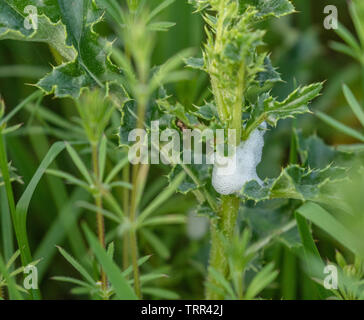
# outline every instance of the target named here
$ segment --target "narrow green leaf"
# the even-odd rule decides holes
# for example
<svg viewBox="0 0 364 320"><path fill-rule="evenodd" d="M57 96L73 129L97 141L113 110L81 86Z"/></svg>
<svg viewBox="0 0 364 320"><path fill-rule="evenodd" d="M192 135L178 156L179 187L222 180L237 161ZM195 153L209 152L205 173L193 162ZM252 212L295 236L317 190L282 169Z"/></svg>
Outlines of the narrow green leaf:
<svg viewBox="0 0 364 320"><path fill-rule="evenodd" d="M105 135L103 135L99 148L99 173L100 181L104 181L103 180L105 169L107 153L107 139Z"/></svg>
<svg viewBox="0 0 364 320"><path fill-rule="evenodd" d="M357 239L353 236L351 232L328 212L320 206L311 202L307 202L296 211L302 216L311 221L320 228L326 232L343 245L349 250L358 255L364 258L364 253L363 244L358 243Z"/></svg>
<svg viewBox="0 0 364 320"><path fill-rule="evenodd" d="M164 0L155 8L152 11L149 15L147 21L149 21L151 20L161 12L173 3L176 1L174 0Z"/></svg>
<svg viewBox="0 0 364 320"><path fill-rule="evenodd" d="M349 105L356 116L358 120L359 120L363 127L364 129L364 112L362 108L351 91L348 86L344 84L343 87L343 91L347 101L348 101Z"/></svg>
<svg viewBox="0 0 364 320"><path fill-rule="evenodd" d="M315 114L318 118L327 123L327 124L345 134L363 142L364 142L364 135L349 127L345 125L331 117L319 111L315 112Z"/></svg>
<svg viewBox="0 0 364 320"><path fill-rule="evenodd" d="M142 235L149 244L153 247L156 252L160 257L164 259L168 259L170 256L170 252L168 248L163 242L162 240L158 238L155 234L150 231L146 229L141 229L140 231Z"/></svg>
<svg viewBox="0 0 364 320"><path fill-rule="evenodd" d="M184 173L180 173L170 184L167 188L158 195L142 212L138 218L138 224L140 224L151 214L162 204L172 196L176 191L178 187L183 181L185 179L185 175Z"/></svg>
<svg viewBox="0 0 364 320"><path fill-rule="evenodd" d="M38 98L42 95L42 91L38 90L37 91L31 94L8 113L4 118L0 119L0 126L1 126L5 123L9 122L17 113L31 102Z"/></svg>
<svg viewBox="0 0 364 320"><path fill-rule="evenodd" d="M62 248L58 246L57 247L59 251L66 260L77 270L90 285L94 286L96 281L92 278L92 277L82 265L78 262L68 253Z"/></svg>
<svg viewBox="0 0 364 320"><path fill-rule="evenodd" d="M68 143L66 143L66 147L68 152L72 159L74 163L80 172L86 180L91 187L93 184L92 178L91 177L85 165L79 156L74 148Z"/></svg>
<svg viewBox="0 0 364 320"><path fill-rule="evenodd" d="M269 263L261 270L259 272L253 279L246 291L245 298L249 300L254 298L265 288L272 282L276 279L278 275L278 271L274 271L274 263Z"/></svg>
<svg viewBox="0 0 364 320"><path fill-rule="evenodd" d="M125 166L125 165L129 163L128 157L126 156L115 165L108 175L105 180L105 184L109 184L115 177Z"/></svg>
<svg viewBox="0 0 364 320"><path fill-rule="evenodd" d="M90 203L82 201L80 201L76 204L80 207L91 211L97 213L99 212L104 216L112 221L113 221L119 224L123 223L123 220L118 216L117 216L113 213L105 209L101 209L94 205Z"/></svg>
<svg viewBox="0 0 364 320"><path fill-rule="evenodd" d="M340 22L338 25L338 29L335 29L335 31L348 45L353 51L356 54L360 54L361 50L359 43L357 41L350 31L343 25Z"/></svg>
<svg viewBox="0 0 364 320"><path fill-rule="evenodd" d="M33 261L32 260L31 253L27 237L26 222L29 205L35 190L38 184L44 173L49 166L58 155L58 154L64 150L65 146L64 142L58 142L53 144L44 158L28 185L26 189L23 193L17 204L15 213L13 213L13 219L14 227L19 247L21 251L21 255L22 263L24 267ZM40 299L40 295L39 290L30 290L31 293L35 298Z"/></svg>
<svg viewBox="0 0 364 320"><path fill-rule="evenodd" d="M88 184L81 180L73 176L72 175L62 171L53 169L47 169L46 172L48 174L64 179L68 182L83 188L89 191L91 191L91 190Z"/></svg>
<svg viewBox="0 0 364 320"><path fill-rule="evenodd" d="M102 248L97 239L92 233L85 223L82 226L85 233L87 239L97 259L102 266L110 281L114 288L115 292L119 299L125 299L136 300L137 298L135 294L130 286L127 282L122 273L112 259L108 256L106 251Z"/></svg>
<svg viewBox="0 0 364 320"><path fill-rule="evenodd" d="M318 263L322 264L322 271L324 268L324 264L322 260L311 233L307 220L297 211L295 215L300 236L303 247L306 265L312 277L315 273L311 265L310 261L314 258ZM315 284L315 288L317 289L318 293L322 299L326 299L329 295L327 291L323 289L319 284Z"/></svg>
<svg viewBox="0 0 364 320"><path fill-rule="evenodd" d="M156 298L163 299L165 299L176 300L180 298L179 295L172 291L166 289L156 288L143 287L142 290L143 293L146 294L150 295Z"/></svg>
<svg viewBox="0 0 364 320"><path fill-rule="evenodd" d="M94 290L99 288L95 285L93 286L85 282L71 277L59 276L55 276L51 279L54 280L59 281L66 282L78 285L82 287L84 287L88 289L89 290Z"/></svg>

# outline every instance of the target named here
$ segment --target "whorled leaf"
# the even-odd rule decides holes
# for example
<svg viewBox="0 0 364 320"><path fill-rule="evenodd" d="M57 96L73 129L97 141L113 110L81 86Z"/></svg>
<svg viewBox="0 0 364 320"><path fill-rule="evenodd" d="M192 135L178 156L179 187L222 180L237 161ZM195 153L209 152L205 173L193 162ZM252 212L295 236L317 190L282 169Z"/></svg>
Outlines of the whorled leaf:
<svg viewBox="0 0 364 320"><path fill-rule="evenodd" d="M23 184L24 183L21 177L16 173L16 169L9 163L8 165L10 177L10 181L13 182L17 182L21 184ZM4 181L1 170L0 171L0 187L4 185Z"/></svg>

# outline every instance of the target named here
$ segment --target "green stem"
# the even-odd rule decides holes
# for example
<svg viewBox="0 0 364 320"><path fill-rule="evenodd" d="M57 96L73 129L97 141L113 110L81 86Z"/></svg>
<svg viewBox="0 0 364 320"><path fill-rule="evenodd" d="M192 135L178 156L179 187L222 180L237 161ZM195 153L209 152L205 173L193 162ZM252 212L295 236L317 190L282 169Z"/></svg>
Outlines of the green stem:
<svg viewBox="0 0 364 320"><path fill-rule="evenodd" d="M98 147L96 144L92 144L92 153L93 167L96 184L97 192L95 196L95 204L98 209L97 214L97 228L98 238L100 243L103 248L105 248L105 235L104 222L104 218L102 214L102 194L100 185L101 185L99 170L98 151ZM107 292L107 280L106 275L103 269L101 267L101 287L103 292Z"/></svg>
<svg viewBox="0 0 364 320"><path fill-rule="evenodd" d="M140 280L140 275L138 263L138 258L139 256L138 249L136 223L137 215L137 211L139 204L140 198L144 188L148 173L149 165L143 165L137 164L132 167L132 186L130 210L130 216L129 216L132 227L129 233L130 248L131 252L131 257L133 269L134 281L134 288L137 295L141 300L142 296ZM147 105L147 98L143 95L141 95L138 101L137 128L144 128L144 123L145 112Z"/></svg>
<svg viewBox="0 0 364 320"><path fill-rule="evenodd" d="M132 224L132 227L129 233L129 236L131 255L133 269L134 283L134 287L136 295L141 299L142 298L141 289L139 269L138 262L138 255L139 255L138 251L137 236L134 222L136 221L137 207L137 198L138 178L139 164L133 166L132 171L132 183L133 187L132 191L130 211L130 215L129 217Z"/></svg>
<svg viewBox="0 0 364 320"><path fill-rule="evenodd" d="M128 235L126 232L123 237L123 269L126 270L129 266L129 242ZM123 207L124 213L128 216L130 215L129 204L129 191L126 187L123 190ZM126 183L130 181L130 166L128 163L123 169L123 179Z"/></svg>
<svg viewBox="0 0 364 320"><path fill-rule="evenodd" d="M218 217L211 220L211 249L207 282L206 295L206 299L211 300L217 300L225 298L219 294L214 288L217 287L221 287L211 273L211 268L218 272L226 279L228 275L228 262L226 258L225 242L229 243L233 237L239 208L239 198L235 196L222 196L222 203L218 213Z"/></svg>

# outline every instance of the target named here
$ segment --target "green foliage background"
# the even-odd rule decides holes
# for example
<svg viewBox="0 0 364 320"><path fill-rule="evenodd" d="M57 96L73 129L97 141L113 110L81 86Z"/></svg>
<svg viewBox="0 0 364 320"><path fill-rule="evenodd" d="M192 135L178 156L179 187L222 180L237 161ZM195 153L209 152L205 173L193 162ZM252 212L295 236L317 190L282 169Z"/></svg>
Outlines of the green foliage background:
<svg viewBox="0 0 364 320"><path fill-rule="evenodd" d="M312 103L311 110L328 114L349 126L361 130L360 124L348 107L341 89L342 83L347 83L359 101L364 101L362 86L363 68L350 58L334 51L329 46L330 40L341 41L334 31L323 29L324 7L328 4L337 5L340 22L354 32L345 1L339 0L324 1L304 0L293 0L298 13L279 19L264 22L268 31L264 39L271 53L270 57L284 81L275 87L273 92L281 101L294 89L296 83L303 84L326 81L322 95ZM157 294L151 290L146 296L152 298L171 298L198 299L204 296L204 282L209 251L209 239L207 234L199 240L189 238L184 224L155 227L152 231L162 241L163 245L150 246L150 234L141 235L139 244L141 256L152 255L147 264L140 267L143 273L157 271L168 276L154 281L154 287L162 290ZM37 82L40 77L51 70L50 60L57 64L47 45L6 40L0 42L0 92L9 111L31 93L35 88L25 85ZM63 202L70 199L69 214L74 216L72 227L82 231L81 222L86 221L94 228L94 216L76 205L77 201L89 199L85 192L79 191L75 193L73 185L59 186L64 182L52 176L46 176L39 184L31 201L27 224L28 235L32 252L43 249L38 247L46 233L57 218ZM262 253L262 262L274 262L279 274L275 282L261 294L264 299L318 299L320 295L313 282L308 276L294 248L299 242L297 229L281 237ZM20 196L52 144L56 141L57 134L31 105L17 115L15 123L32 124L33 131L19 130L19 134L8 135L7 142L8 156L24 184L13 184L16 199ZM161 20L177 22L168 32L158 33L152 60L155 65L161 64L181 50L193 47L198 54L205 39L201 15L193 13L193 7L183 0L178 0L161 13ZM260 176L272 178L280 174L281 168L289 164L293 120L286 120L279 123L278 127L267 134L263 160L258 169ZM84 294L73 296L70 284L52 280L54 276L65 275L77 278L79 273L58 253L54 252L44 271L40 287L44 298L50 299L87 298ZM272 208L248 206L239 216L240 225L257 224L260 234L254 237L263 237L271 232L273 226L280 225L290 215L295 204L287 201L283 211ZM209 83L207 75L193 71L189 79L166 87L181 104L190 107L203 104L203 97L207 97ZM328 126L313 114L298 117L294 124L302 136L317 134L327 145L347 145L359 142ZM187 215L197 207L195 197L174 194L157 210L158 214L180 214ZM313 235L321 256L333 261L337 249L346 253L349 261L354 259L342 245L320 229L313 227ZM168 184L165 176L169 171L163 166L153 166L149 176L142 204L146 207L162 188ZM71 99L56 99L46 96L42 104L65 121L71 121L78 113ZM87 251L85 238L78 231L73 241L66 237L58 245L75 255ZM66 172L76 173L74 165L65 154L61 154L54 165ZM111 38L111 31L107 23L100 23L95 30L103 35ZM115 244L115 262L121 265L121 239L116 239ZM151 8L159 4L160 0L150 0ZM106 229L112 229L112 223L107 220ZM118 119L113 119L114 129L118 126ZM6 252L4 242L0 252ZM92 264L88 270L97 269ZM163 295L162 289L170 290ZM320 161L315 157L316 164ZM57 118L54 123L57 128ZM76 257L81 260L82 255Z"/></svg>

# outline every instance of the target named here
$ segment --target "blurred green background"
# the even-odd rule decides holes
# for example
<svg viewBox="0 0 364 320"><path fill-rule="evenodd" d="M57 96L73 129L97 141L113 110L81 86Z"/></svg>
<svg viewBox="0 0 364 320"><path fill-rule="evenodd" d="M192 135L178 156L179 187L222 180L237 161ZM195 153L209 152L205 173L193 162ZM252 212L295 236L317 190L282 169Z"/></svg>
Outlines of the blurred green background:
<svg viewBox="0 0 364 320"><path fill-rule="evenodd" d="M349 16L346 1L340 0L293 0L298 13L278 20L271 20L265 39L267 46L271 52L272 61L282 75L284 82L275 87L274 94L279 97L285 97L297 83L302 85L318 81L326 81L322 96L315 100L311 108L314 112L319 109L353 128L359 127L359 123L349 109L341 91L341 85L345 82L350 86L357 98L363 100L361 85L363 70L351 59L330 49L328 44L332 40L339 40L334 31L323 29L324 7L329 4L337 5L339 13L339 19L348 29L354 30ZM175 289L182 298L196 299L203 297L204 266L207 260L209 243L206 236L199 239L191 239L188 235L185 226L160 227L157 231L170 251L153 257L149 268L160 268L167 273L173 272L173 277L162 281L161 286ZM6 103L8 111L34 90L30 85L51 69L50 61L56 64L47 46L42 44L17 42L8 40L0 42L0 92ZM173 21L177 24L167 33L159 33L153 59L157 66L182 49L192 47L199 53L204 40L203 22L200 15L193 13L192 7L184 0L178 0L163 13L163 20ZM267 297L280 299L315 298L310 282L306 280L298 261L282 244L276 244L266 253L268 258L275 261L280 271L278 284L265 293ZM9 157L26 185L50 146L56 139L53 134L35 133L30 136L21 134L8 137ZM58 215L57 211L59 207L51 190L58 183L54 178L46 177L40 184L31 203L28 222L31 247L35 248ZM261 176L273 177L279 173L281 167L287 164L291 135L292 121L288 120L279 124L278 129L267 135L264 160L259 168ZM50 280L51 276L63 274L78 276L74 270L59 254L55 254L45 273L41 286L43 295L49 299L72 298L69 285ZM176 85L171 88L180 102L185 105L200 104L209 84L206 76L201 73L194 73L190 80ZM299 117L296 124L307 135L316 133L330 145L355 143L356 141L333 130L313 115ZM48 108L65 119L72 119L76 114L76 109L70 100L56 100L49 96L42 101ZM187 199L176 195L160 210L172 213L177 202L179 213L188 213L195 205L195 201L192 197ZM43 124L43 120L31 110L21 112L16 122ZM319 247L329 257L333 257L335 244L327 237L321 233ZM154 168L149 183L151 193L149 197L153 197L153 182L165 173L163 168ZM61 157L56 161L63 170L71 172L75 169L66 157ZM113 39L105 22L96 27L99 32ZM141 239L140 244L143 254L154 253ZM23 185L15 185L20 195ZM159 0L150 0L152 8ZM66 191L70 195L73 189L67 186ZM67 248L71 245L66 242L62 246ZM89 217L83 213L84 220ZM162 178L159 183L165 183Z"/></svg>

